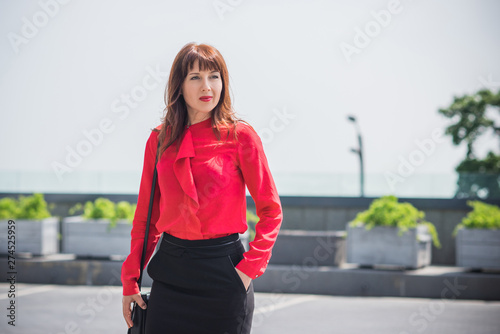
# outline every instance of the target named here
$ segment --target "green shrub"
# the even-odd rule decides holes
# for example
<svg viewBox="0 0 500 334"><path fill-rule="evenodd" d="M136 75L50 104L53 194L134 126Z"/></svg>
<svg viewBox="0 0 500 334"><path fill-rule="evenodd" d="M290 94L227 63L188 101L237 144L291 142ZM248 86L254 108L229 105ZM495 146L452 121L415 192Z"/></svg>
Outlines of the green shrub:
<svg viewBox="0 0 500 334"><path fill-rule="evenodd" d="M93 202L87 201L84 206L84 211L82 216L87 219L105 219L116 220L116 216L115 203L105 198L98 198Z"/></svg>
<svg viewBox="0 0 500 334"><path fill-rule="evenodd" d="M133 221L134 216L136 208L136 204L130 204L129 202L125 201L121 201L116 204L116 218L119 219L125 219L129 221Z"/></svg>
<svg viewBox="0 0 500 334"><path fill-rule="evenodd" d="M0 200L0 218L5 219L19 219L40 220L51 216L48 206L44 198L43 194L36 193L31 196L19 196L17 200L10 198L4 198Z"/></svg>
<svg viewBox="0 0 500 334"><path fill-rule="evenodd" d="M7 197L0 199L0 219L16 219L18 216L19 207L17 201L12 198Z"/></svg>
<svg viewBox="0 0 500 334"><path fill-rule="evenodd" d="M500 229L500 207L493 205L484 203L480 201L468 201L467 204L474 209L468 213L467 216L462 219L461 223L456 226L453 232L454 237L460 228L475 229Z"/></svg>
<svg viewBox="0 0 500 334"><path fill-rule="evenodd" d="M85 219L109 219L111 223L109 227L115 227L118 220L126 220L131 223L134 217L136 206L136 204L131 204L125 201L121 201L116 204L107 198L99 197L94 202L88 201L83 205L79 202L69 210L69 214L74 214L78 211L83 211L82 216Z"/></svg>
<svg viewBox="0 0 500 334"><path fill-rule="evenodd" d="M357 226L364 225L367 231L375 226L390 226L397 227L400 235L412 228L416 228L418 224L425 224L428 228L429 233L431 234L434 246L441 249L441 245L434 225L431 223L424 220L425 216L424 212L416 209L414 206L409 203L399 203L398 200L395 196L385 196L373 201L367 211L359 212L355 219L348 224L351 226Z"/></svg>

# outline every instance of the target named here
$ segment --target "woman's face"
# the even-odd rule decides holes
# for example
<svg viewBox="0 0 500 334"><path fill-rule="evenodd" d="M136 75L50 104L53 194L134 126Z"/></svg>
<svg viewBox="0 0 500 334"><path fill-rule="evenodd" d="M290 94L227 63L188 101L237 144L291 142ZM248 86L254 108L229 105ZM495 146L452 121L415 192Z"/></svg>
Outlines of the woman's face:
<svg viewBox="0 0 500 334"><path fill-rule="evenodd" d="M182 93L187 106L188 113L190 117L191 121L204 119L208 118L210 113L217 105L219 101L223 85L220 73L218 71L210 70L200 71L198 62L196 62L185 78L182 87Z"/></svg>

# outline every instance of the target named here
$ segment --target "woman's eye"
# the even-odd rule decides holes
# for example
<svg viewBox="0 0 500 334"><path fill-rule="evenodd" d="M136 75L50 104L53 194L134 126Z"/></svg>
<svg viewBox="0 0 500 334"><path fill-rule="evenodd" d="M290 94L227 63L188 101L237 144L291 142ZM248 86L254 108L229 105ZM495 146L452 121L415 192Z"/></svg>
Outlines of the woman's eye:
<svg viewBox="0 0 500 334"><path fill-rule="evenodd" d="M220 77L217 75L213 75L212 77L213 79L217 79Z"/></svg>
<svg viewBox="0 0 500 334"><path fill-rule="evenodd" d="M194 77L191 77L191 80L197 79L200 77L196 76L192 76Z"/></svg>

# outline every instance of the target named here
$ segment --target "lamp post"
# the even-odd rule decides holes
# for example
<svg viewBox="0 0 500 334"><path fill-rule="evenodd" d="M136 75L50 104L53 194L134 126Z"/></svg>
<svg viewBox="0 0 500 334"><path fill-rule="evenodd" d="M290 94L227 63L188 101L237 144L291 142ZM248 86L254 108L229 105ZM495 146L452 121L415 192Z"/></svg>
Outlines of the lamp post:
<svg viewBox="0 0 500 334"><path fill-rule="evenodd" d="M360 162L360 196L364 198L364 174L363 153L363 149L361 133L358 123L356 122L356 118L353 116L348 116L348 120L352 122L354 125L357 133L359 146L357 149L351 148L351 152L358 154Z"/></svg>

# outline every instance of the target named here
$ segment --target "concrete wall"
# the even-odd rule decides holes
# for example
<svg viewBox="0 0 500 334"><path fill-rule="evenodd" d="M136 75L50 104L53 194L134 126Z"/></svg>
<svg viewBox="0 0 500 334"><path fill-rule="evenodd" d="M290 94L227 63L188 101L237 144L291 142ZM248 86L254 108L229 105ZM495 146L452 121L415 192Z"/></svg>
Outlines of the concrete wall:
<svg viewBox="0 0 500 334"><path fill-rule="evenodd" d="M319 230L345 230L348 222L354 219L359 212L367 209L374 198L321 197L291 197L281 196L284 217L282 229ZM418 209L424 211L426 215L426 220L432 222L435 226L442 245L441 249L432 246L432 264L447 265L455 265L455 238L451 237L454 229L472 208L466 205L467 200L457 199L433 199L411 198L400 198L399 202L409 202ZM500 201L491 201L486 202L500 206ZM249 208L253 208L253 203L249 198Z"/></svg>
<svg viewBox="0 0 500 334"><path fill-rule="evenodd" d="M345 230L348 222L355 218L356 214L367 209L374 198L326 197L313 197L281 196L284 216L282 229L319 231L334 230ZM455 240L452 236L453 229L471 209L466 204L466 200L458 199L435 199L413 198L399 198L400 202L411 202L417 209L422 210L426 213L426 219L435 225L442 245L442 249L432 248L432 264L445 265L455 265ZM137 202L137 195L97 194L46 194L45 198L47 202L55 204L53 214L62 217L68 216L68 209L78 202L92 201L98 197L106 197L113 201L125 200L131 202ZM251 197L247 197L248 208L255 210L254 204ZM20 194L12 194L0 193L0 198L8 196L16 197ZM489 200L488 203L500 205L500 201Z"/></svg>

